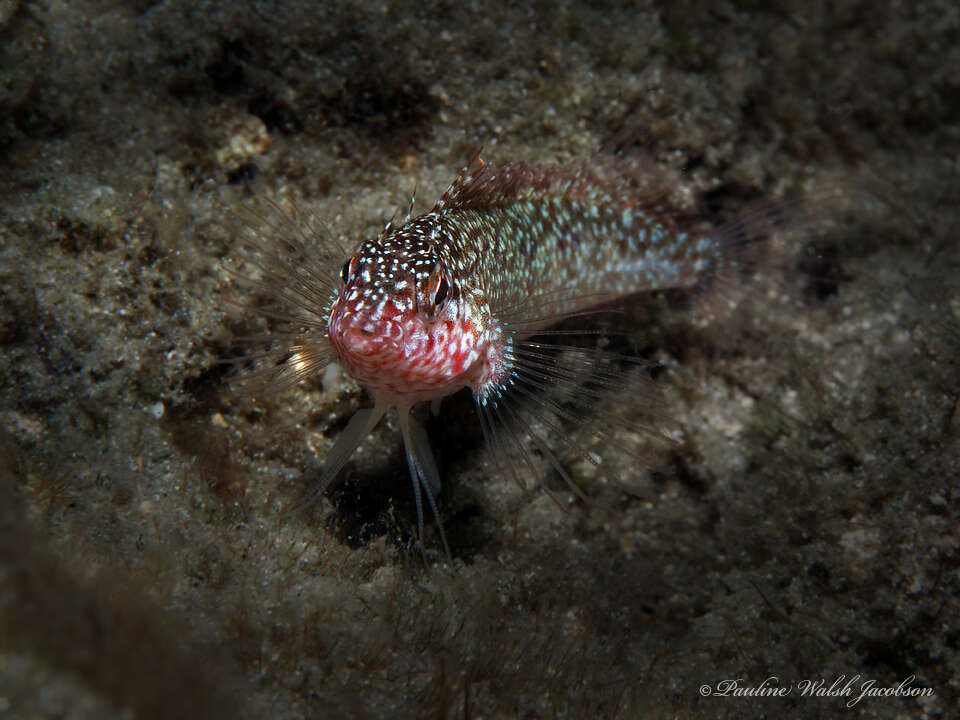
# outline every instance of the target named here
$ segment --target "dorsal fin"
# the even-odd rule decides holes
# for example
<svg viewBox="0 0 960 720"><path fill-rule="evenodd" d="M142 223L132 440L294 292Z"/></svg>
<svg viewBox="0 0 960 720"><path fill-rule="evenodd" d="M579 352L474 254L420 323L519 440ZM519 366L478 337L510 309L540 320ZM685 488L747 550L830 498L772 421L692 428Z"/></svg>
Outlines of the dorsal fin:
<svg viewBox="0 0 960 720"><path fill-rule="evenodd" d="M664 198L661 186L652 193L650 188L641 188L624 164L611 161L590 164L581 162L568 165L515 163L491 166L482 160L478 150L461 170L433 209L434 212L454 210L486 210L511 204L533 196L542 199L549 196L572 198L591 198L602 204L613 204L628 207L651 207Z"/></svg>
<svg viewBox="0 0 960 720"><path fill-rule="evenodd" d="M474 180L474 173L482 174L487 166L481 157L483 146L479 145L468 161L460 170L454 180L434 206L433 211L438 212L453 207L459 207L459 199L463 194L464 188Z"/></svg>

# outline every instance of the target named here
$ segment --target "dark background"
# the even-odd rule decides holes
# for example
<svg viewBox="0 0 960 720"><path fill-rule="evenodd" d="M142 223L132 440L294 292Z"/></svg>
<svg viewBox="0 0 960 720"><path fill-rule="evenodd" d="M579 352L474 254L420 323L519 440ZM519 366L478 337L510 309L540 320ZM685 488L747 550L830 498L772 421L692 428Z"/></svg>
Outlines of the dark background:
<svg viewBox="0 0 960 720"><path fill-rule="evenodd" d="M954 3L481 3L7 2L0 3L0 713L21 718L198 717L836 717L948 717L957 712L960 564L958 510L960 278L956 235L960 146L960 20ZM410 535L414 519L398 433L386 423L364 444L337 487L310 514L280 515L305 492L332 440L365 397L352 381L333 376L266 397L252 397L225 383L223 361L239 352L230 337L263 328L234 302L258 302L222 268L235 249L221 223L225 209L265 195L308 207L349 244L379 229L416 187L419 208L430 207L479 142L489 162L583 159L612 144L682 171L677 192L722 218L753 199L800 191L829 218L791 268L799 293L718 319L681 298L652 298L630 305L631 342L665 366L657 379L677 426L674 445L649 441L653 473L615 464L642 492L637 498L607 487L573 456L569 461L609 512L575 502L563 513L542 493L523 494L484 460L468 404L453 402L431 429L447 479L441 501L456 567L425 569ZM844 698L702 698L697 687L736 677L753 686L774 675L780 683L856 676L890 687L909 677L937 692L931 700L870 698L847 710ZM858 202L842 214L825 207L846 189ZM562 484L537 458L546 484L565 497Z"/></svg>

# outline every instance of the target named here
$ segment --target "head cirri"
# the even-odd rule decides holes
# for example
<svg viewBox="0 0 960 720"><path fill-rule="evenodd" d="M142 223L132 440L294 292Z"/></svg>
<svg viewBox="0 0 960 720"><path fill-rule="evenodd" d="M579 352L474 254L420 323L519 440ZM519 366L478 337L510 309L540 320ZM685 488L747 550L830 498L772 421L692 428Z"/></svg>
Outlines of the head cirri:
<svg viewBox="0 0 960 720"><path fill-rule="evenodd" d="M450 255L450 244L443 231L441 216L430 212L394 230L389 224L376 240L362 241L340 271L343 285L331 309L327 333L345 370L377 398L391 404L409 406L421 401L439 399L466 386L473 387L487 375L486 354L495 332L484 297L478 289L466 287L458 276L459 265Z"/></svg>

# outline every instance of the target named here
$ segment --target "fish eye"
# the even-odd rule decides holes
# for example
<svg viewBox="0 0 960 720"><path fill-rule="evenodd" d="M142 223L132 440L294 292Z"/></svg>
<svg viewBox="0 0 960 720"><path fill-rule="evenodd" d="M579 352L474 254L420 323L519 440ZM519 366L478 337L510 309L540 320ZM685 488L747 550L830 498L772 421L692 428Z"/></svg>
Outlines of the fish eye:
<svg viewBox="0 0 960 720"><path fill-rule="evenodd" d="M349 282L358 270L360 264L356 255L347 260L342 267L340 271L340 278L345 285L349 283Z"/></svg>
<svg viewBox="0 0 960 720"><path fill-rule="evenodd" d="M434 306L439 307L447 297L449 291L449 287L445 275L441 274L437 286L434 297Z"/></svg>

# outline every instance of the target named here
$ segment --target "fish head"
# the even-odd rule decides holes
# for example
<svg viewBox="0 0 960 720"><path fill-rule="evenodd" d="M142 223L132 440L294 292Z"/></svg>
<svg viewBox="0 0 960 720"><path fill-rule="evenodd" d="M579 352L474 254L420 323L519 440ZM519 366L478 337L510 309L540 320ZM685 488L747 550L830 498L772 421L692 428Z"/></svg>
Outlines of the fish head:
<svg viewBox="0 0 960 720"><path fill-rule="evenodd" d="M485 301L476 288L468 289L458 270L444 253L436 225L420 218L376 239L360 243L341 271L343 285L333 305L328 324L329 337L345 371L378 398L385 396L394 403L408 405L425 400L434 400L471 385L482 364L491 329Z"/></svg>

